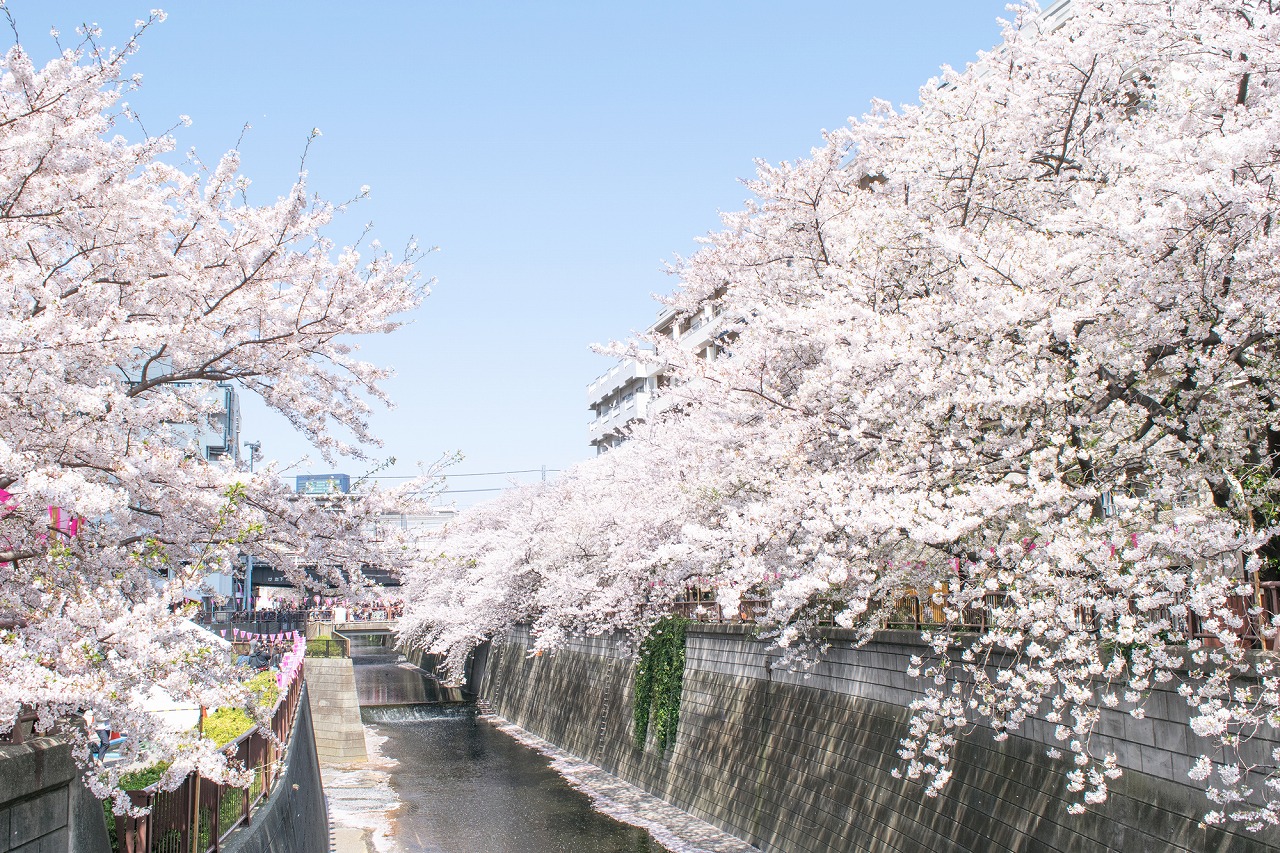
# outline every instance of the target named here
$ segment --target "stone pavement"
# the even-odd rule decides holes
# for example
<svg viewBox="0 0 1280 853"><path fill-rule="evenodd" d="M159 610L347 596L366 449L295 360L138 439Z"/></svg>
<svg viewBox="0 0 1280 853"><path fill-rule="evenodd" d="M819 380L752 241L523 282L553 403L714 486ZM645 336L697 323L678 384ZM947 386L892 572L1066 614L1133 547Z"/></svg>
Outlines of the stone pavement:
<svg viewBox="0 0 1280 853"><path fill-rule="evenodd" d="M483 715L481 719L487 720L501 731L552 759L551 766L573 786L590 796L596 809L618 820L647 830L656 841L675 853L760 853L758 848L707 823L589 763L566 752L496 715Z"/></svg>

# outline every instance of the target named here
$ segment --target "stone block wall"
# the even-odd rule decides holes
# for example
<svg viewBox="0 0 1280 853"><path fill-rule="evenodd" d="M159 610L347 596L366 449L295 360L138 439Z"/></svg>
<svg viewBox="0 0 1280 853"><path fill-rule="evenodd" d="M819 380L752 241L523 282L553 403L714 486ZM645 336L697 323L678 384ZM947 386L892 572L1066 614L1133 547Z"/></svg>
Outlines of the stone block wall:
<svg viewBox="0 0 1280 853"><path fill-rule="evenodd" d="M19 745L0 746L0 853L107 853L109 846L102 806L85 787L72 757L70 745L54 738L37 738Z"/></svg>
<svg viewBox="0 0 1280 853"><path fill-rule="evenodd" d="M634 666L626 647L605 637L578 641L552 655L527 657L528 636L518 632L484 652L476 674L479 693L505 718L769 852L867 851L905 853L912 851L1167 851L1257 851L1277 849L1279 835L1258 836L1198 826L1209 804L1185 773L1203 747L1186 728L1186 705L1174 694L1155 691L1145 721L1109 711L1099 728L1098 745L1116 752L1127 773L1112 786L1109 802L1078 818L1065 814L1063 762L1046 757L1054 726L1034 719L1021 735L997 744L983 728L969 733L957 751L953 778L942 797L927 799L918 788L889 775L902 762L896 754L918 686L906 673L909 657L920 650L914 635L888 632L878 641L858 649L834 633L832 649L808 675L771 667L777 657L738 626L692 626L688 635L687 661L677 743L664 753L636 749L631 740L631 701Z"/></svg>
<svg viewBox="0 0 1280 853"><path fill-rule="evenodd" d="M326 763L345 763L368 760L352 661L345 658L308 658L306 662L306 676L309 704L315 730L315 744L320 760Z"/></svg>

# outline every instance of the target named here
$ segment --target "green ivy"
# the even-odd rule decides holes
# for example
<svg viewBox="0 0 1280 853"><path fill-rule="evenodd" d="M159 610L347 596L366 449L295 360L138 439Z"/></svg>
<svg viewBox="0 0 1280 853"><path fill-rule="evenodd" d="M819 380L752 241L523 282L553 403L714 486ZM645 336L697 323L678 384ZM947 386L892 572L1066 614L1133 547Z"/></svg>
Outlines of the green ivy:
<svg viewBox="0 0 1280 853"><path fill-rule="evenodd" d="M644 748L648 734L652 728L654 742L661 751L675 744L685 662L686 630L690 620L677 616L667 616L655 623L641 644L635 680L633 713L635 745Z"/></svg>

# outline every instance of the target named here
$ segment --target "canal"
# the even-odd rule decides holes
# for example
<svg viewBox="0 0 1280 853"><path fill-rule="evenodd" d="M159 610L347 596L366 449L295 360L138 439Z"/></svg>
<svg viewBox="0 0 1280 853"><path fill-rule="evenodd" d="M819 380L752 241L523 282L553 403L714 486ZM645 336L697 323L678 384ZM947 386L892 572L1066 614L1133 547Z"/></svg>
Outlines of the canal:
<svg viewBox="0 0 1280 853"><path fill-rule="evenodd" d="M549 765L549 760L477 718L474 706L460 702L460 693L442 686L375 638L353 641L351 651L364 720L387 763L388 782L400 804L390 816L392 841L405 853L472 853L666 853L645 830L625 824L593 810L589 797L568 785Z"/></svg>

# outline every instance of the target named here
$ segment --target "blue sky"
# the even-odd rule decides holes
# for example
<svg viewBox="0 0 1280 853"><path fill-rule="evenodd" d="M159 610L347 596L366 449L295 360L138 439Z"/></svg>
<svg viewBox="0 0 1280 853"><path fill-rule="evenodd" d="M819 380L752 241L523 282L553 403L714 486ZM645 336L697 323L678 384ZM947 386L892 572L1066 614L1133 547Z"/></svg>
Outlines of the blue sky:
<svg viewBox="0 0 1280 853"><path fill-rule="evenodd" d="M338 242L354 240L367 220L386 246L401 246L411 235L440 249L421 264L423 274L438 279L431 296L400 333L365 344L366 357L399 370L388 388L398 406L373 418L386 446L374 453L399 460L391 474L413 473L415 462L462 450L456 474L563 467L588 457L585 385L610 365L589 347L643 329L657 314L651 295L675 289L662 262L695 249L694 237L718 229L718 212L741 208L755 157L771 161L805 157L822 132L866 111L872 96L907 103L944 62L958 67L997 43L1006 0L746 2L270 2L184 0L162 4L169 20L147 33L130 69L144 75L143 89L128 98L152 133L166 129L187 113L195 124L177 132L179 150L194 146L208 162L233 145L246 122L254 126L241 145L244 173L254 181L251 198L266 203L288 187L312 126L324 132L307 157L311 187L333 201L352 197L367 183L373 194L330 231ZM39 59L51 55L50 26L57 26L67 44L77 23L97 21L108 43L121 44L148 3L8 0L25 46ZM283 420L246 399L243 438L261 440L266 457L291 462L313 453ZM491 489L535 474L457 478L451 489ZM464 506L494 493L470 490L450 496ZM360 475L369 465L348 461L337 469ZM330 471L320 460L303 470Z"/></svg>

